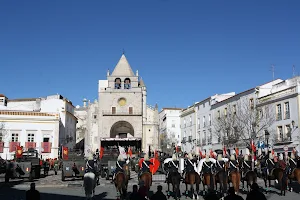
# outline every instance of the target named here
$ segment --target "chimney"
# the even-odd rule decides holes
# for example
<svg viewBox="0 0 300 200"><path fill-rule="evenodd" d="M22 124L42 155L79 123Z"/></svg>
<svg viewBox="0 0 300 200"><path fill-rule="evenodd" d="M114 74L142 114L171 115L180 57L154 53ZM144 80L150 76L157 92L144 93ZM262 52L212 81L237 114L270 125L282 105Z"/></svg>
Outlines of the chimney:
<svg viewBox="0 0 300 200"><path fill-rule="evenodd" d="M136 76L140 76L138 74L138 70L136 70Z"/></svg>
<svg viewBox="0 0 300 200"><path fill-rule="evenodd" d="M86 107L87 99L85 97L83 100L83 107Z"/></svg>

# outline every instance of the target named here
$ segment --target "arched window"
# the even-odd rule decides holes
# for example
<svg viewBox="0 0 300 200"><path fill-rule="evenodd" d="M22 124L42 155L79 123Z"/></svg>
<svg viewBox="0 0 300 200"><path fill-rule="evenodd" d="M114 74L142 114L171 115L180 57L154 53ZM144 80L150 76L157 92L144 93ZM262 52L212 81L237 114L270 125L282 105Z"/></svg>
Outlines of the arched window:
<svg viewBox="0 0 300 200"><path fill-rule="evenodd" d="M130 89L131 87L131 82L129 78L126 78L124 81L124 89Z"/></svg>
<svg viewBox="0 0 300 200"><path fill-rule="evenodd" d="M115 89L121 89L121 79L120 78L116 78L115 81Z"/></svg>

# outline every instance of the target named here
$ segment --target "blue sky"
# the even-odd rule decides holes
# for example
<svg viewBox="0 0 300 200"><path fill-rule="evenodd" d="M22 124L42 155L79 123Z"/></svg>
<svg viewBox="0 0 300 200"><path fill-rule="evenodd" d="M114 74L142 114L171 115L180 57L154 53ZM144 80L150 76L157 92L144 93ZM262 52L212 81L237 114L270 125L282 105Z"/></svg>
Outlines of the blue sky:
<svg viewBox="0 0 300 200"><path fill-rule="evenodd" d="M82 104L82 99L87 98L93 101L97 98L97 88L98 80L106 79L106 72L108 68L112 71L124 49L126 56L134 71L138 70L144 80L148 90L148 104L158 103L160 107L185 107L217 93L240 92L272 80L271 64L275 64L275 78L285 79L292 76L292 65L296 65L296 72L300 72L300 0L279 1L275 0L254 1L230 0L225 1L183 0L125 0L99 0L81 1L77 0L25 1L12 1L0 1L0 63L1 77L0 92L11 98L39 97L59 93L71 100L75 105Z"/></svg>

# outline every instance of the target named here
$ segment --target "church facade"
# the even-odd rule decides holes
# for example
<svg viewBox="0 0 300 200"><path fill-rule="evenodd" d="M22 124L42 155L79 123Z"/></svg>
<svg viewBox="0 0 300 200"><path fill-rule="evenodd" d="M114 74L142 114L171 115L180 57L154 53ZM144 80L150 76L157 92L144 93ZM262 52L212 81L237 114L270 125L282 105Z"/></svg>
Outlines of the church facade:
<svg viewBox="0 0 300 200"><path fill-rule="evenodd" d="M127 147L130 146L135 152L142 151L146 152L150 150L154 150L159 148L159 127L158 106L147 106L147 89L144 82L139 76L138 71L134 73L124 54L123 54L112 72L107 71L107 80L99 80L98 87L98 99L93 103L84 104L84 107L77 107L75 110L75 114L80 115L79 119L85 119L78 123L77 132L78 140L80 140L79 135L84 136L85 155L87 155L102 147L107 148L118 145Z"/></svg>

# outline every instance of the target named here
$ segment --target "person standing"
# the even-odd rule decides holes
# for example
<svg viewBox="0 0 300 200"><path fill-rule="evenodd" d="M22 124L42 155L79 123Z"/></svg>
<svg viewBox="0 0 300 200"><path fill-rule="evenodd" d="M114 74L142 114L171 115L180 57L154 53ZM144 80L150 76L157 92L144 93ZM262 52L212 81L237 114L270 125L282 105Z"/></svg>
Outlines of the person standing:
<svg viewBox="0 0 300 200"><path fill-rule="evenodd" d="M235 192L234 187L230 187L228 191L228 196L225 197L224 200L242 200L244 199L240 196L235 194Z"/></svg>
<svg viewBox="0 0 300 200"><path fill-rule="evenodd" d="M246 198L246 200L251 200L255 199L262 200L267 200L267 199L263 193L259 191L259 187L257 183L253 183L251 187L252 190L249 192Z"/></svg>
<svg viewBox="0 0 300 200"><path fill-rule="evenodd" d="M35 188L35 183L31 183L30 186L30 190L26 191L26 200L40 200L40 195L39 190L38 192Z"/></svg>
<svg viewBox="0 0 300 200"><path fill-rule="evenodd" d="M167 200L167 197L163 194L162 190L162 186L160 185L157 186L157 192L149 199L152 200Z"/></svg>

